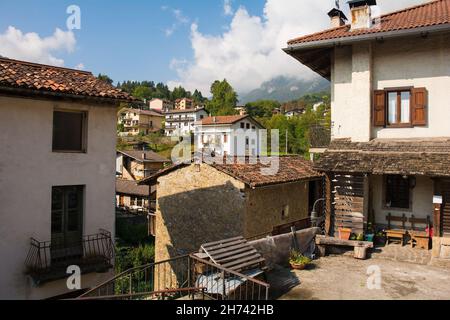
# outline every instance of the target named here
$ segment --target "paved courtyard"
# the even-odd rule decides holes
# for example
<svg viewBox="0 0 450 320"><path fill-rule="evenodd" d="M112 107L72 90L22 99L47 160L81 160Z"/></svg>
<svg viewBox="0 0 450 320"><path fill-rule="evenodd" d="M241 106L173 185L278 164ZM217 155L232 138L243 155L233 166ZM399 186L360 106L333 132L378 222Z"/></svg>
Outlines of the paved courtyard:
<svg viewBox="0 0 450 320"><path fill-rule="evenodd" d="M295 271L285 268L278 267L270 274L268 279L271 284L273 298L284 300L349 300L353 299L360 300L389 300L393 299L408 300L438 300L450 299L450 269L446 268L400 262L374 258L362 261L343 255L333 255L316 260L313 267L308 270L300 271ZM381 288L369 290L367 286L368 278L367 271L370 266L377 266L381 272Z"/></svg>

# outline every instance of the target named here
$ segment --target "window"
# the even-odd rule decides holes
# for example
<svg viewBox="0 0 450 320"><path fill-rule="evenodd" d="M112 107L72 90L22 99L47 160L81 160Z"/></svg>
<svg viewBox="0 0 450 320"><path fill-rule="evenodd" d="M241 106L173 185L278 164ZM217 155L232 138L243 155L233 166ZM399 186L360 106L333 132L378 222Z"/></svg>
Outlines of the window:
<svg viewBox="0 0 450 320"><path fill-rule="evenodd" d="M86 150L85 145L86 139L85 139L86 123L87 114L84 112L76 112L54 111L53 118L53 139L52 148L54 152L85 152Z"/></svg>
<svg viewBox="0 0 450 320"><path fill-rule="evenodd" d="M410 209L411 205L411 179L408 177L404 177L400 175L389 175L385 177L385 207L388 208L406 209Z"/></svg>
<svg viewBox="0 0 450 320"><path fill-rule="evenodd" d="M288 218L289 216L289 205L285 205L282 210L282 218L283 220Z"/></svg>
<svg viewBox="0 0 450 320"><path fill-rule="evenodd" d="M250 129L250 124L248 122L246 125L246 129Z"/></svg>
<svg viewBox="0 0 450 320"><path fill-rule="evenodd" d="M423 126L427 126L427 90L424 88L392 88L394 89L377 90L374 92L373 115L374 126L379 127L402 127Z"/></svg>
<svg viewBox="0 0 450 320"><path fill-rule="evenodd" d="M243 129L245 128L245 123L240 123L240 128Z"/></svg>
<svg viewBox="0 0 450 320"><path fill-rule="evenodd" d="M410 116L410 103L411 95L410 91L394 91L392 92L388 92L388 124L391 125L406 124L410 124L411 121Z"/></svg>
<svg viewBox="0 0 450 320"><path fill-rule="evenodd" d="M227 134L224 134L224 143L227 143L228 142L228 138Z"/></svg>

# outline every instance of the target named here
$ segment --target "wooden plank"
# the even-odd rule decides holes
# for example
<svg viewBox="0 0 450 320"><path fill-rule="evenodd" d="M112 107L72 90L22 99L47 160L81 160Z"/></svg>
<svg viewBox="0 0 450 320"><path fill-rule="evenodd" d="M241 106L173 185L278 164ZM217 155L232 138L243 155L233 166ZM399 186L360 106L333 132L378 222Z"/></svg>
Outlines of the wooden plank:
<svg viewBox="0 0 450 320"><path fill-rule="evenodd" d="M208 253L211 257L211 255L216 255L220 253L224 253L230 251L237 250L235 249L248 248L253 248L247 243L242 243L244 244L235 245L237 246L230 247L223 249L216 250L212 252L208 251Z"/></svg>
<svg viewBox="0 0 450 320"><path fill-rule="evenodd" d="M231 251L228 251L224 253L216 255L214 255L215 259L220 259L244 252L251 250L249 249L254 247L244 247L244 248L239 249Z"/></svg>
<svg viewBox="0 0 450 320"><path fill-rule="evenodd" d="M207 248L215 245L229 243L227 242L232 242L237 240L241 240L245 239L241 236L237 237L231 238L230 239L226 239L221 241L217 241L208 243L202 245L202 247Z"/></svg>
<svg viewBox="0 0 450 320"><path fill-rule="evenodd" d="M247 267L254 266L255 266L261 263L265 262L265 259L263 258L261 258L255 261L246 263L236 266L230 268L231 270L239 272L241 270L242 270Z"/></svg>
<svg viewBox="0 0 450 320"><path fill-rule="evenodd" d="M371 242L362 241L344 240L338 238L328 237L320 235L316 235L316 244L319 245L328 245L349 246L357 246L364 247L373 248L373 243Z"/></svg>
<svg viewBox="0 0 450 320"><path fill-rule="evenodd" d="M251 262L253 261L261 258L261 255L259 254L253 254L255 255L246 256L246 257L222 264L221 265L226 268L230 268L237 265L247 262Z"/></svg>
<svg viewBox="0 0 450 320"><path fill-rule="evenodd" d="M218 259L218 261L216 257L216 259L217 263L221 264L225 262L232 261L232 260L242 258L249 255L254 255L252 254L258 253L258 251L254 249L253 250L244 252L245 253L238 254L231 256L226 257L222 259Z"/></svg>
<svg viewBox="0 0 450 320"><path fill-rule="evenodd" d="M207 247L206 248L203 244L202 247L202 248L211 252L218 249L222 249L247 242L245 239L239 239L241 240L237 240L229 242L222 244L218 244L213 246Z"/></svg>

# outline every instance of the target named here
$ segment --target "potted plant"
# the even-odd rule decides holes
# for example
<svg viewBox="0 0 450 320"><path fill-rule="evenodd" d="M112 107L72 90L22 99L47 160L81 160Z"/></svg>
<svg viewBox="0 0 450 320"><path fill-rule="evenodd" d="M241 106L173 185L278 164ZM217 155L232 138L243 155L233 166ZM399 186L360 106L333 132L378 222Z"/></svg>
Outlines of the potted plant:
<svg viewBox="0 0 450 320"><path fill-rule="evenodd" d="M365 237L365 241L372 242L374 242L374 237L375 235L372 223L370 222L369 222L367 227L367 231Z"/></svg>
<svg viewBox="0 0 450 320"><path fill-rule="evenodd" d="M312 260L309 258L298 252L294 250L292 251L291 252L289 262L292 269L300 270L304 270L305 269L307 265L311 264Z"/></svg>
<svg viewBox="0 0 450 320"><path fill-rule="evenodd" d="M339 238L343 240L349 240L352 230L349 228L340 228L338 229L339 231Z"/></svg>

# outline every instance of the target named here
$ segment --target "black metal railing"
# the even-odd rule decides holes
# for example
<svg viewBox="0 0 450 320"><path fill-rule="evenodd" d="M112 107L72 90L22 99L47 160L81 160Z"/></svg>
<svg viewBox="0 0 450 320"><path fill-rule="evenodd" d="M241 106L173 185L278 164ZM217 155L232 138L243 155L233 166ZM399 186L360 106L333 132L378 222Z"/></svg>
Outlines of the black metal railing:
<svg viewBox="0 0 450 320"><path fill-rule="evenodd" d="M245 275L222 267L192 255L186 255L172 259L154 263L130 269L118 275L112 279L83 294L77 299L90 300L144 300L204 299L235 300L267 300L269 296L269 288L268 284L249 275Z"/></svg>
<svg viewBox="0 0 450 320"><path fill-rule="evenodd" d="M26 274L30 275L37 284L66 277L66 268L71 265L76 265L80 267L82 273L97 272L101 272L107 270L112 267L112 261L114 258L114 248L111 233L105 230L100 230L98 234L84 236L80 242L76 242L66 245L49 241L42 242L35 239L31 238L30 247L25 263L26 270Z"/></svg>

